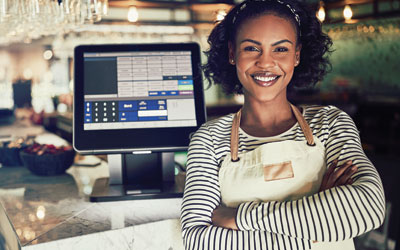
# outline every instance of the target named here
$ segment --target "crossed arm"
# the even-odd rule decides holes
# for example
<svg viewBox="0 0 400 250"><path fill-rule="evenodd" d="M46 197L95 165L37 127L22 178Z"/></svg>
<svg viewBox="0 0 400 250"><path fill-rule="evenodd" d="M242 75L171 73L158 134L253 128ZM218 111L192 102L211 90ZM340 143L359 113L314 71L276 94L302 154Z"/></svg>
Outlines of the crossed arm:
<svg viewBox="0 0 400 250"><path fill-rule="evenodd" d="M336 177L327 177L320 192L298 200L281 202L274 201L264 202L247 202L240 204L236 210L217 209L220 203L220 197L218 181L218 167L213 151L211 139L205 136L206 130L201 131L193 138L189 152L187 180L182 209L182 227L185 244L187 249L191 249L194 245L207 242L211 232L219 230L223 227L245 231L265 231L313 241L339 241L355 237L380 226L384 219L385 201L381 181L375 169L362 150L356 128L350 117L343 113L333 121L332 128L326 138L327 162L331 169L335 169L334 160L338 160L339 170L343 169L343 173L335 171ZM227 236L232 234L232 230L224 229ZM351 165L343 166L349 160L353 161ZM354 165L357 169L355 174L351 169ZM346 124L345 130L342 125Z"/></svg>
<svg viewBox="0 0 400 250"><path fill-rule="evenodd" d="M334 160L329 167L323 178L319 192L327 190L334 187L338 187L342 185L350 185L354 182L351 177L357 170L357 166L352 164L352 161L350 160L341 165L338 166L338 161ZM212 212L212 224L216 226L231 229L238 230L236 220L237 212L238 208L231 208L223 206L219 206Z"/></svg>

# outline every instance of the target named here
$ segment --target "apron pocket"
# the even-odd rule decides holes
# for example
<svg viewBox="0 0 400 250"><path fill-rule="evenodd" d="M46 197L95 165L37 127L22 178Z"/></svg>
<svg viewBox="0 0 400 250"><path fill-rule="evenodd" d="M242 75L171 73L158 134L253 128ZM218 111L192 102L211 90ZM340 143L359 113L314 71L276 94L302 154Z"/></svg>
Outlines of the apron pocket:
<svg viewBox="0 0 400 250"><path fill-rule="evenodd" d="M294 174L291 161L287 161L279 163L264 165L263 167L264 177L264 181L270 181L279 180L283 179L294 178Z"/></svg>

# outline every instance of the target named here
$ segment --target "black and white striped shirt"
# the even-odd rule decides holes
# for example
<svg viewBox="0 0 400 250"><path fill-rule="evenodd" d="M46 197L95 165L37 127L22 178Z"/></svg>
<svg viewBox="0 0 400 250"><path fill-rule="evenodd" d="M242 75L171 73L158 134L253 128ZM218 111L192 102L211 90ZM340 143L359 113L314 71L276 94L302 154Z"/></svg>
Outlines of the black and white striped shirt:
<svg viewBox="0 0 400 250"><path fill-rule="evenodd" d="M313 241L341 241L355 237L380 226L384 220L385 208L385 198L380 178L375 168L363 152L357 129L351 118L344 112L333 106L304 106L303 114L311 129L325 147L327 167L337 158L340 163L351 159L358 168L357 172L353 175L353 184L335 187L298 200L288 201L246 202L239 205L236 220L239 231L213 226L211 220L212 212L221 202L218 176L219 168L224 158L230 151L230 136L233 114L205 123L194 135L189 146L186 181L181 213L182 231L186 250L203 249L215 250L224 249L310 249ZM267 142L259 138L251 137L240 130L239 135L239 153L250 151ZM306 140L302 131L298 124L287 133L281 134L283 140Z"/></svg>

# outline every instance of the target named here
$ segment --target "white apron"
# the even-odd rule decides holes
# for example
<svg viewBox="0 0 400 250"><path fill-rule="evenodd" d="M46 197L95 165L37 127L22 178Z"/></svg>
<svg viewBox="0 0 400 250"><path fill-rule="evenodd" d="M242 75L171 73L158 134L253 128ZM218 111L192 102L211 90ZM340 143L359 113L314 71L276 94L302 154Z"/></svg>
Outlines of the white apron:
<svg viewBox="0 0 400 250"><path fill-rule="evenodd" d="M287 201L300 199L305 196L309 196L318 192L326 169L325 148L319 139L313 136L311 129L299 111L295 106L291 105L292 110L306 138L306 141L297 141L277 139L276 138L252 151L244 153L238 154L238 136L240 123L241 109L235 116L232 124L231 137L231 153L227 155L221 165L219 173L219 181L222 201L223 205L234 208L238 207L240 203L252 201ZM354 250L354 244L352 239L340 242L318 242L312 243L312 249L335 250Z"/></svg>

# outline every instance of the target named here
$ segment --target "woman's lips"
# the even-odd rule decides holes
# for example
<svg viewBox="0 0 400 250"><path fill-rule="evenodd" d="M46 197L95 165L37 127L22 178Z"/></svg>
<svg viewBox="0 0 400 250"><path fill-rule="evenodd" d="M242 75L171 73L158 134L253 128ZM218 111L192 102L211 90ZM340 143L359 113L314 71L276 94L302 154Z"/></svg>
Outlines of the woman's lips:
<svg viewBox="0 0 400 250"><path fill-rule="evenodd" d="M281 76L277 75L252 75L252 77L257 84L264 87L272 86L279 78Z"/></svg>

